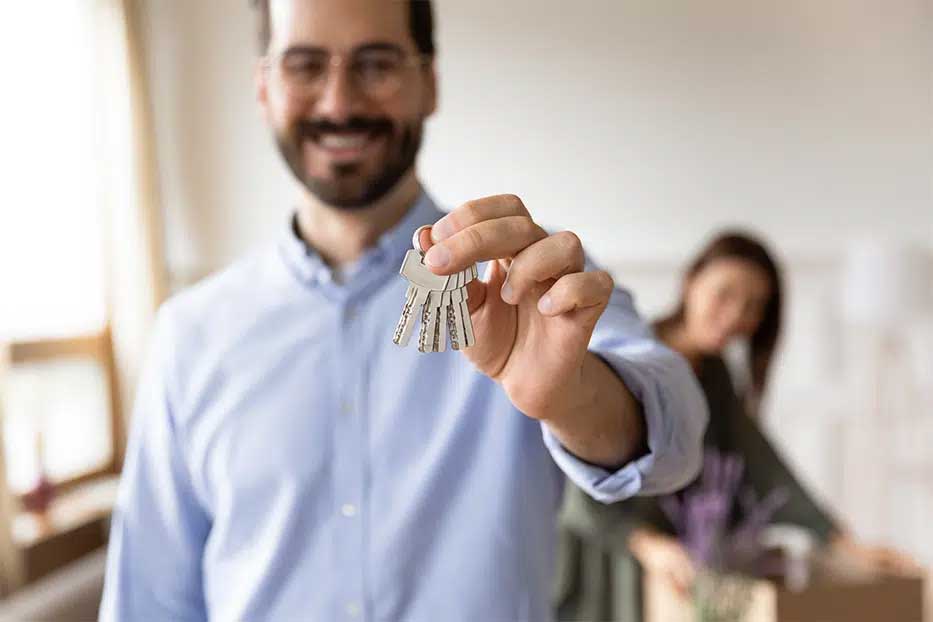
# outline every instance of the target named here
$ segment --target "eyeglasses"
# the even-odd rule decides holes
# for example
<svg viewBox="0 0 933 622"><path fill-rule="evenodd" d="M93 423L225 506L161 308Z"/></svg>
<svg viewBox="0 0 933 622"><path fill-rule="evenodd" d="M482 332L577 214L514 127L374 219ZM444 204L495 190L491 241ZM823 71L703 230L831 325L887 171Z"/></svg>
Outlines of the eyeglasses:
<svg viewBox="0 0 933 622"><path fill-rule="evenodd" d="M292 49L265 59L266 66L279 72L287 89L292 96L303 99L311 99L320 95L326 86L331 69L337 70L346 65L350 80L357 91L374 100L385 100L396 94L402 85L405 69L422 66L431 61L428 55L412 55L394 48L361 49L349 56L331 54L322 50Z"/></svg>

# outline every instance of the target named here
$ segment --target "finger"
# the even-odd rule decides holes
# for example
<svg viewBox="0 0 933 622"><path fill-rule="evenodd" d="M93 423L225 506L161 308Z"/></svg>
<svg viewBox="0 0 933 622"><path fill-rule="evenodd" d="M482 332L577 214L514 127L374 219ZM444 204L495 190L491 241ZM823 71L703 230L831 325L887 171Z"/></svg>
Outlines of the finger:
<svg viewBox="0 0 933 622"><path fill-rule="evenodd" d="M471 314L485 303L487 291L490 287L497 291L505 280L505 269L496 261L491 261L488 266L484 278L471 280L466 286L468 295L468 310ZM427 250L434 244L431 240L431 228L426 228L419 231L419 242L422 249Z"/></svg>
<svg viewBox="0 0 933 622"><path fill-rule="evenodd" d="M544 316L557 316L578 309L605 306L608 302L614 286L611 276L606 271L596 271L592 272L580 272L563 276L538 300L538 311Z"/></svg>
<svg viewBox="0 0 933 622"><path fill-rule="evenodd" d="M492 196L470 201L455 209L435 223L432 232L432 239L436 242L450 238L455 234L483 221L512 216L530 216L522 201L516 195L507 194Z"/></svg>
<svg viewBox="0 0 933 622"><path fill-rule="evenodd" d="M583 270L585 260L582 244L577 236L568 231L551 235L521 251L514 259L509 270L508 277L501 291L502 300L510 304L515 304L537 284Z"/></svg>
<svg viewBox="0 0 933 622"><path fill-rule="evenodd" d="M875 557L879 566L885 570L903 573L911 573L919 570L919 565L908 556L899 552L890 549L882 548L875 553Z"/></svg>
<svg viewBox="0 0 933 622"><path fill-rule="evenodd" d="M425 263L435 274L452 274L478 262L513 257L530 245L546 237L546 232L526 216L510 216L483 221L463 230L446 240L434 244L425 255Z"/></svg>
<svg viewBox="0 0 933 622"><path fill-rule="evenodd" d="M696 569L693 563L688 556L684 553L684 559L682 563L681 570L683 580L688 589L691 588L696 579Z"/></svg>
<svg viewBox="0 0 933 622"><path fill-rule="evenodd" d="M678 574L675 570L671 569L666 572L667 579L681 599L688 599L690 595L690 584L684 581L683 577Z"/></svg>
<svg viewBox="0 0 933 622"><path fill-rule="evenodd" d="M679 591L684 595L689 595L695 580L695 568L689 558L683 551L679 551L679 555L672 562L672 570L675 576Z"/></svg>
<svg viewBox="0 0 933 622"><path fill-rule="evenodd" d="M468 310L471 315L486 304L486 299L489 291L496 291L490 289L489 283L494 283L494 287L498 288L505 277L502 269L497 264L497 262L490 262L487 266L484 275L480 278L475 279L471 281L466 285L467 293L467 302Z"/></svg>
<svg viewBox="0 0 933 622"><path fill-rule="evenodd" d="M429 227L420 230L418 239L422 252L427 252L433 244L432 239L432 231L433 227Z"/></svg>
<svg viewBox="0 0 933 622"><path fill-rule="evenodd" d="M692 587L693 579L691 572L675 557L664 560L664 573L670 583L682 598L688 596Z"/></svg>

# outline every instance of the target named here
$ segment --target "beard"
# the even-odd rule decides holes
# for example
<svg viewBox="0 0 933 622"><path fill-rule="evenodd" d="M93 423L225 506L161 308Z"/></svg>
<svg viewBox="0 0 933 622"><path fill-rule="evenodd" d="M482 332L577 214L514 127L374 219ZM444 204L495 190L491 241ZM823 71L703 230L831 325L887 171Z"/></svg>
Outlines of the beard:
<svg viewBox="0 0 933 622"><path fill-rule="evenodd" d="M299 121L286 131L276 132L275 139L281 155L296 178L311 194L324 203L345 210L363 209L385 196L414 165L421 144L423 129L423 119L397 126L388 118L373 118L353 117L343 124L337 124L325 119ZM322 134L361 133L367 133L370 139L386 138L385 151L373 172L366 173L364 163L343 163L330 165L331 178L319 178L309 174L303 146L305 141L317 141Z"/></svg>

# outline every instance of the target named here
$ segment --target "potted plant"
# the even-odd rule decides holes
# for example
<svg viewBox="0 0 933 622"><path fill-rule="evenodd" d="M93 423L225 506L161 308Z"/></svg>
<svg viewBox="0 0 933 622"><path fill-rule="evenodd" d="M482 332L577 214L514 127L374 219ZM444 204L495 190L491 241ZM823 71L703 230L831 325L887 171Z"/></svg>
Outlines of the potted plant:
<svg viewBox="0 0 933 622"><path fill-rule="evenodd" d="M709 449L705 453L701 477L683 492L660 499L662 507L674 526L681 541L698 569L692 592L697 622L739 622L744 618L752 597L752 578L774 574L774 565L762 543L761 536L774 514L787 500L787 493L782 489L772 490L760 500L752 490L741 486L744 464L740 456Z"/></svg>

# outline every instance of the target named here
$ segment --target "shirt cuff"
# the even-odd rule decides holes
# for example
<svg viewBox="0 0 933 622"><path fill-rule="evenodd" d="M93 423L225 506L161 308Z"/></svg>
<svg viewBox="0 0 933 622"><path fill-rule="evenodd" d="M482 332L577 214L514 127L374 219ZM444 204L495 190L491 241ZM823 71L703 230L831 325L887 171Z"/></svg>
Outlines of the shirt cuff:
<svg viewBox="0 0 933 622"><path fill-rule="evenodd" d="M542 428L545 443L556 463L575 484L596 500L605 503L613 503L637 495L658 495L673 492L688 484L698 473L701 465L701 443L708 416L704 398L694 375L684 360L669 350L653 343L642 348L633 348L623 354L612 349L594 350L617 374L640 404L645 419L648 452L613 472L586 462L569 452L543 423Z"/></svg>
<svg viewBox="0 0 933 622"><path fill-rule="evenodd" d="M596 466L582 460L566 450L560 442L548 428L543 422L541 426L544 442L555 462L570 480L586 493L596 500L607 504L617 502L636 495L643 489L643 473L650 471L654 459L653 455L649 453L627 464L615 472Z"/></svg>

